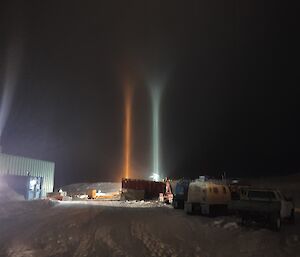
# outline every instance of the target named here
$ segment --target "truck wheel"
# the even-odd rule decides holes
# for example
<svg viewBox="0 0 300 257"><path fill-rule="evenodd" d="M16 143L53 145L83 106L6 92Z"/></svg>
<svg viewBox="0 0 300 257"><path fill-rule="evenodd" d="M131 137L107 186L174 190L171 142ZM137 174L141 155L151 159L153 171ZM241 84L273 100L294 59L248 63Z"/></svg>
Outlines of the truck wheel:
<svg viewBox="0 0 300 257"><path fill-rule="evenodd" d="M244 214L240 214L241 220L241 225L244 226L250 226L251 224L251 219L248 215Z"/></svg>
<svg viewBox="0 0 300 257"><path fill-rule="evenodd" d="M294 209L292 209L291 212L291 214L289 218L288 219L291 224L294 224L295 222L295 218Z"/></svg>
<svg viewBox="0 0 300 257"><path fill-rule="evenodd" d="M178 202L175 200L174 199L173 204L174 209L178 209Z"/></svg>
<svg viewBox="0 0 300 257"><path fill-rule="evenodd" d="M279 231L281 227L281 219L279 214L275 214L271 219L271 221L272 229L276 231Z"/></svg>
<svg viewBox="0 0 300 257"><path fill-rule="evenodd" d="M185 203L184 201L181 201L179 205L180 210L181 209L184 209Z"/></svg>
<svg viewBox="0 0 300 257"><path fill-rule="evenodd" d="M246 226L248 223L248 221L245 216L242 216L241 219L241 224L242 226Z"/></svg>
<svg viewBox="0 0 300 257"><path fill-rule="evenodd" d="M200 206L200 211L201 215L205 215L210 216L211 214L212 207L211 209L210 205L204 204Z"/></svg>
<svg viewBox="0 0 300 257"><path fill-rule="evenodd" d="M187 214L192 214L193 212L193 207L192 203L188 203L186 202L184 206L184 209Z"/></svg>

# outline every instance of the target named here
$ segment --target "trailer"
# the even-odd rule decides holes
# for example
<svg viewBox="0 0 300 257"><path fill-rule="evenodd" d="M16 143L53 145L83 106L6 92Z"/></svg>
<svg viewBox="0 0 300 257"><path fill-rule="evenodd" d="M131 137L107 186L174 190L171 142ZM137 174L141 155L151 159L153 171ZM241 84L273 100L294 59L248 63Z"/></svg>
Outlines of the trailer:
<svg viewBox="0 0 300 257"><path fill-rule="evenodd" d="M137 200L147 200L158 199L160 194L165 192L166 184L163 182L151 181L147 180L135 179L123 178L122 181L122 199L129 200L134 200L135 197L139 199L135 199Z"/></svg>

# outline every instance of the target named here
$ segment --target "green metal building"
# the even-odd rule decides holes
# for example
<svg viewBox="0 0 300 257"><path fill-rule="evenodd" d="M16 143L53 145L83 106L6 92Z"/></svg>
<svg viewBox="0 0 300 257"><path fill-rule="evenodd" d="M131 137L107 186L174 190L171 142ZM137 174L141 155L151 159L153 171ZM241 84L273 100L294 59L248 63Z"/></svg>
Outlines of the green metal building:
<svg viewBox="0 0 300 257"><path fill-rule="evenodd" d="M54 175L55 163L46 161L28 158L0 153L0 180L2 176L26 176L41 177L43 181L41 190L42 192L42 197L45 197L47 192L53 192L54 182Z"/></svg>

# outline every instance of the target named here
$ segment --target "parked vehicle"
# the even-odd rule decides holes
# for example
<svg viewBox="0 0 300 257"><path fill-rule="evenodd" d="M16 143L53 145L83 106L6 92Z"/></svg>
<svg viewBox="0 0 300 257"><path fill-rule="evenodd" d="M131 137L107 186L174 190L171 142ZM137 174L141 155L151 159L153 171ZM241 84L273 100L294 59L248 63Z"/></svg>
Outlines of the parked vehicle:
<svg viewBox="0 0 300 257"><path fill-rule="evenodd" d="M186 213L190 214L194 212L199 212L205 215L215 215L223 213L227 213L228 204L231 199L231 195L228 186L224 184L219 181L207 181L197 180L189 184L187 200L184 207Z"/></svg>
<svg viewBox="0 0 300 257"><path fill-rule="evenodd" d="M239 200L240 198L240 193L242 188L245 188L250 187L250 184L245 181L238 179L232 179L228 184L231 194L231 199L234 200Z"/></svg>
<svg viewBox="0 0 300 257"><path fill-rule="evenodd" d="M165 182L159 182L146 180L136 179L123 178L122 181L122 192L123 198L127 200L132 200L136 198L137 196L136 200L141 200L141 195L142 193L142 199L147 200L158 199L160 193L165 192L166 184Z"/></svg>
<svg viewBox="0 0 300 257"><path fill-rule="evenodd" d="M175 189L173 193L173 207L176 209L184 209L184 204L186 200L187 202L188 191L190 180L188 179L182 179L178 181L175 187Z"/></svg>
<svg viewBox="0 0 300 257"><path fill-rule="evenodd" d="M71 199L68 195L67 197L67 193L66 191L62 191L62 189L58 190L60 191L55 192L51 192L47 193L47 198L53 200L63 201L67 200L71 200Z"/></svg>
<svg viewBox="0 0 300 257"><path fill-rule="evenodd" d="M246 224L252 221L269 224L271 228L278 231L281 226L281 222L284 218L294 222L294 204L291 198L288 198L282 194L279 190L273 189L244 188L240 192L240 200L235 201L232 203L232 207L238 214L242 220L242 224Z"/></svg>
<svg viewBox="0 0 300 257"><path fill-rule="evenodd" d="M116 199L120 197L120 192L114 192L106 193L102 193L101 190L92 189L88 189L86 194L88 195L88 199L109 200Z"/></svg>

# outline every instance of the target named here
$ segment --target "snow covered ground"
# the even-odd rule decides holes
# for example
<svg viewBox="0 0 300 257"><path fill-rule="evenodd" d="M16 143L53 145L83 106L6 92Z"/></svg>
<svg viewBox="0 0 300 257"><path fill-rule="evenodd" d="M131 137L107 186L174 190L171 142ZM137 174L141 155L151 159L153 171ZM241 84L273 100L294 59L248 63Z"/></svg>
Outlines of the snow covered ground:
<svg viewBox="0 0 300 257"><path fill-rule="evenodd" d="M89 189L96 189L97 191L99 190L104 193L108 193L117 192L122 189L120 188L122 187L121 182L100 182L96 183L79 183L68 185L61 187L62 190L67 192L69 194L68 195L72 196L80 194L86 194Z"/></svg>
<svg viewBox="0 0 300 257"><path fill-rule="evenodd" d="M175 210L170 206L152 202L86 201L62 202L50 205L48 201L2 202L0 210L0 256L17 257L35 257L52 256L63 257L72 256L76 257L91 256L162 256L237 257L260 256L266 257L270 256L289 256L293 257L300 256L300 220L297 216L296 225L285 224L280 233L257 227L240 227L237 219L231 216L212 218L195 215L191 216L187 215L181 210Z"/></svg>

